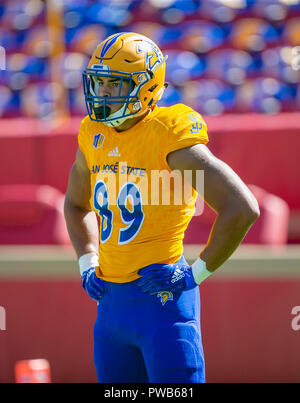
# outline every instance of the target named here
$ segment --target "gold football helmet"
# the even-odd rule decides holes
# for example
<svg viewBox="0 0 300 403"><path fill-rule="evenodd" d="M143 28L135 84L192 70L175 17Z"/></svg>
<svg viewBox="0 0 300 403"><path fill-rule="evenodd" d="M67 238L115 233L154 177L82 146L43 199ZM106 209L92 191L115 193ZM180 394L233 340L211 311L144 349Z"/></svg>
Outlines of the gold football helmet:
<svg viewBox="0 0 300 403"><path fill-rule="evenodd" d="M167 85L165 82L165 62L167 57L164 57L161 51L153 41L142 35L135 33L119 33L110 36L98 45L91 58L88 67L83 73L83 82L86 105L88 113L91 119L97 121L102 122L109 126L118 126L124 122L128 118L139 116L152 107L161 97ZM99 77L107 77L120 79L119 93L118 96L98 96L98 84ZM125 79L129 84L128 92L126 96L121 96L121 89ZM119 104L120 108L115 112L111 114L111 107L107 104Z"/></svg>

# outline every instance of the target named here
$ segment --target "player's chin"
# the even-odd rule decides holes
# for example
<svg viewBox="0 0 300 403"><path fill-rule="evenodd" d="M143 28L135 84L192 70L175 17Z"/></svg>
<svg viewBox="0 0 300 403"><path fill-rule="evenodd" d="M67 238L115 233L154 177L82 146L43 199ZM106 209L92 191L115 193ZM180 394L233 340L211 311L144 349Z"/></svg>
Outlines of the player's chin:
<svg viewBox="0 0 300 403"><path fill-rule="evenodd" d="M95 115L97 119L107 119L112 112L113 114L111 106L106 104L107 105L102 104L98 104L98 105L94 107L94 109Z"/></svg>

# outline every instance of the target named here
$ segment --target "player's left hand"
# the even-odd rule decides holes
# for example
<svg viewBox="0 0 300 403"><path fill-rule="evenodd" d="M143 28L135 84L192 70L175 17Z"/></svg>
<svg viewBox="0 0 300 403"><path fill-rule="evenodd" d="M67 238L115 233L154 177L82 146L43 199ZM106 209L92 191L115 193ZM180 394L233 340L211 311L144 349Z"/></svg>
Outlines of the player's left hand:
<svg viewBox="0 0 300 403"><path fill-rule="evenodd" d="M146 292L152 295L162 291L179 292L189 290L194 288L198 286L194 279L192 271L192 267L185 264L176 263L174 264L153 264L140 269L138 273L141 277L137 282L137 283L141 288L143 292Z"/></svg>

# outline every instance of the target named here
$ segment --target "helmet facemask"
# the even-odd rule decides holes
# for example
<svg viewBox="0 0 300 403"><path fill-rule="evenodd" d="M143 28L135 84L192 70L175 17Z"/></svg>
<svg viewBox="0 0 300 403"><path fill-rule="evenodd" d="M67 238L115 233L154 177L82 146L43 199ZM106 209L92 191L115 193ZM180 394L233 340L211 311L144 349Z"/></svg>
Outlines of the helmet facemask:
<svg viewBox="0 0 300 403"><path fill-rule="evenodd" d="M138 116L142 106L139 100L138 95L140 88L150 80L150 75L146 72L127 73L119 71L112 71L99 69L99 67L109 67L104 65L97 65L90 69L86 69L83 74L83 83L87 109L91 120L104 123L109 126L116 127L122 124L127 118ZM102 77L107 77L120 80L119 91L118 96L99 96L98 91L99 85L97 80ZM128 90L126 95L121 95L123 86L126 81L128 84ZM111 104L117 104L121 106L116 112L111 113Z"/></svg>

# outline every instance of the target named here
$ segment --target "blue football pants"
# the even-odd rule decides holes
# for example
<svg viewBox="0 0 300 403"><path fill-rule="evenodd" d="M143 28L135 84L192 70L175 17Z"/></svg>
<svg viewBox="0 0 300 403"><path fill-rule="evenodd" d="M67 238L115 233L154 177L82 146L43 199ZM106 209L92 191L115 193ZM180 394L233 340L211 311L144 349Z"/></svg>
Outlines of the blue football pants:
<svg viewBox="0 0 300 403"><path fill-rule="evenodd" d="M205 369L200 326L200 297L198 288L187 291L168 294L154 295L143 293L134 280L128 283L116 283L106 282L106 291L97 308L97 317L94 327L94 361L97 373L98 382L105 383L144 383L148 382L167 383L195 383L205 382ZM184 261L182 256L180 262Z"/></svg>

